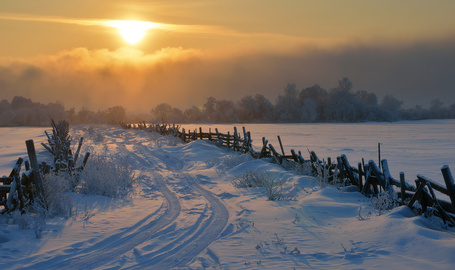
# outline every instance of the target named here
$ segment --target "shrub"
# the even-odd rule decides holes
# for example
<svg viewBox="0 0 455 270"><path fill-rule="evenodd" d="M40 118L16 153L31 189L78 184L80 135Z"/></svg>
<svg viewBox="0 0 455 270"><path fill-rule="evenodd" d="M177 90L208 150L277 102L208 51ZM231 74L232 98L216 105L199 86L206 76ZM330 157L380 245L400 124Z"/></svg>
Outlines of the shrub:
<svg viewBox="0 0 455 270"><path fill-rule="evenodd" d="M108 157L97 155L90 157L90 161L81 173L81 187L80 189L81 193L88 194L100 195L117 198L127 197L133 189L135 181L134 173L128 157L115 157L117 156Z"/></svg>
<svg viewBox="0 0 455 270"><path fill-rule="evenodd" d="M284 195L284 181L278 178L276 178L263 171L261 172L249 170L244 173L238 177L233 180L233 185L238 188L257 187L262 187L265 189L268 200L282 200L286 198Z"/></svg>
<svg viewBox="0 0 455 270"><path fill-rule="evenodd" d="M75 182L75 178L63 172L58 174L46 174L43 178L44 196L47 204L47 208L42 208L39 203L34 205L34 211L39 213L47 217L62 216L66 217L71 216L72 206L72 198L68 192L74 190Z"/></svg>
<svg viewBox="0 0 455 270"><path fill-rule="evenodd" d="M248 154L230 154L225 156L217 157L213 158L206 161L206 164L211 167L211 166L218 165L217 169L215 170L219 173L217 174L223 174L225 170L232 168L254 158L250 155Z"/></svg>
<svg viewBox="0 0 455 270"><path fill-rule="evenodd" d="M393 194L393 192L383 192L372 198L371 203L374 209L378 210L378 215L381 215L385 210L389 210L393 208L398 205L397 204L396 195Z"/></svg>

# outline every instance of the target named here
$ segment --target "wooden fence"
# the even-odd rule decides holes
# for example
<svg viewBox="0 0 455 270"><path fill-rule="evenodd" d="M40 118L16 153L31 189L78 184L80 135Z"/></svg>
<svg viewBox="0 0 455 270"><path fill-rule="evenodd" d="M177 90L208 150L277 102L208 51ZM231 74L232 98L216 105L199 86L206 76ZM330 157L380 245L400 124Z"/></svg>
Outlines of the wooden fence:
<svg viewBox="0 0 455 270"><path fill-rule="evenodd" d="M313 175L317 177L325 177L329 183L341 182L347 185L354 185L359 187L360 192L366 196L378 196L387 192L400 199L395 203L406 205L419 214L423 214L432 209L435 215L440 217L451 226L455 226L455 186L453 177L448 166L444 166L441 170L446 186L437 183L421 175L417 175L414 185L407 183L404 173L400 173L399 181L392 177L386 159L382 159L380 169L373 160L358 162L357 167L352 166L345 155L338 156L335 163L329 156L326 161L320 160L314 151L309 151L309 158L305 159L300 151L296 152L292 148L289 154L285 154L280 136L277 136L280 149L280 154L276 149L267 139L263 137L261 151L255 151L252 145L251 134L243 127L241 135L235 127L232 133L222 134L216 129L203 132L201 128L192 131L181 129L179 125L157 124L148 124L144 122L136 125L120 124L124 129L138 129L158 133L162 135L170 135L178 137L184 142L189 142L195 140L209 140L220 146L251 155L255 158L269 158L276 163L288 167L304 166L311 167ZM443 194L450 198L450 202L438 198Z"/></svg>
<svg viewBox="0 0 455 270"><path fill-rule="evenodd" d="M69 126L67 121L60 121L57 126L52 120L52 136L45 132L48 138L49 145L42 144L54 157L54 167L43 162L39 164L36 155L35 146L33 140L26 140L26 146L29 160L24 162L23 158L19 158L16 163L9 176L0 178L0 206L4 206L0 213L7 213L16 210L23 211L26 206L37 201L44 207L47 207L44 185L43 184L43 175L51 173L59 173L63 172L71 174L83 170L90 154L91 153L87 152L81 166L75 167L76 162L83 142L83 138L80 139L76 154L73 158L71 147L71 140L69 134ZM25 167L23 171L21 167Z"/></svg>

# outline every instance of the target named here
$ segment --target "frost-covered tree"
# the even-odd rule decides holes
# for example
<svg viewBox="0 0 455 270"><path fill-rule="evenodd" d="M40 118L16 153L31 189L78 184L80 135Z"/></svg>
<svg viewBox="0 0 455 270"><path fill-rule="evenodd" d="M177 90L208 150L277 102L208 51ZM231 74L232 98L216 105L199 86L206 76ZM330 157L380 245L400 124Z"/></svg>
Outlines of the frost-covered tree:
<svg viewBox="0 0 455 270"><path fill-rule="evenodd" d="M305 115L307 113L309 108L313 108L310 100L305 107L305 101L309 99L316 103L316 118L309 122L320 121L324 121L323 116L324 108L327 101L328 93L325 89L316 84L312 86L305 88L299 93L298 98L305 108L303 110ZM314 117L304 115L303 119L311 119Z"/></svg>
<svg viewBox="0 0 455 270"><path fill-rule="evenodd" d="M126 110L124 107L120 106L115 106L107 109L105 116L107 123L112 124L116 124L124 122L126 119Z"/></svg>
<svg viewBox="0 0 455 270"><path fill-rule="evenodd" d="M284 90L284 94L278 96L275 107L277 115L279 121L288 122L300 122L302 118L303 113L302 108L302 104L298 97L299 92L298 91L295 84L288 83Z"/></svg>
<svg viewBox="0 0 455 270"><path fill-rule="evenodd" d="M185 122L199 122L205 120L203 117L202 111L197 107L193 105L191 108L187 109L183 112L183 117L184 115Z"/></svg>
<svg viewBox="0 0 455 270"><path fill-rule="evenodd" d="M384 114L387 121L396 121L400 119L401 119L401 107L403 103L404 102L397 99L392 95L385 95L380 104L380 107L384 110L385 110Z"/></svg>
<svg viewBox="0 0 455 270"><path fill-rule="evenodd" d="M324 111L324 118L326 121L345 122L353 122L362 121L364 117L364 107L362 103L358 97L350 92L353 86L352 85L348 78L344 78L339 81L339 85L335 88L332 89L329 93Z"/></svg>
<svg viewBox="0 0 455 270"><path fill-rule="evenodd" d="M171 112L173 108L172 107L172 106L166 103L161 103L151 110L152 115L159 121L163 121L164 123L168 123L168 119L167 118L168 116Z"/></svg>
<svg viewBox="0 0 455 270"><path fill-rule="evenodd" d="M266 98L260 94L256 94L254 97L250 95L246 96L239 101L237 105L238 108L239 120L243 122L265 122L273 120L274 111L274 107L272 103Z"/></svg>

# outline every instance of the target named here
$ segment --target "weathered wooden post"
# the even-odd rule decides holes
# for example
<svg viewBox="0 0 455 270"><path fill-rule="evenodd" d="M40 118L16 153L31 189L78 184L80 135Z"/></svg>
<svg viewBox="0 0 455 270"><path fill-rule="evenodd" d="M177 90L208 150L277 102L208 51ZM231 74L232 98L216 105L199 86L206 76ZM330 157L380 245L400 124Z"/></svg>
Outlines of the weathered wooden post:
<svg viewBox="0 0 455 270"><path fill-rule="evenodd" d="M362 179L364 175L363 171L362 170L362 164L360 161L358 164L358 173L359 179L358 184L360 192L363 188L363 179Z"/></svg>
<svg viewBox="0 0 455 270"><path fill-rule="evenodd" d="M83 141L83 139L85 138L81 137L79 143L76 153L74 157L74 164L76 164L81 148Z"/></svg>
<svg viewBox="0 0 455 270"><path fill-rule="evenodd" d="M230 133L228 130L227 135L227 147L229 150L230 146Z"/></svg>
<svg viewBox="0 0 455 270"><path fill-rule="evenodd" d="M27 140L26 142L26 146L29 158L29 159L33 174L33 178L35 182L38 194L37 194L39 199L41 200L45 207L47 207L47 203L45 197L45 193L43 184L38 165L35 148L33 140Z"/></svg>
<svg viewBox="0 0 455 270"><path fill-rule="evenodd" d="M378 159L379 169L381 169L381 149L380 147L381 143L378 143Z"/></svg>
<svg viewBox="0 0 455 270"><path fill-rule="evenodd" d="M185 130L186 129L182 128L181 138L185 144L186 141L186 135Z"/></svg>
<svg viewBox="0 0 455 270"><path fill-rule="evenodd" d="M259 156L259 159L263 158L264 156L265 158L266 148L267 150L267 145L268 141L264 138L266 137L263 137L263 148L262 146L261 152Z"/></svg>
<svg viewBox="0 0 455 270"><path fill-rule="evenodd" d="M234 151L238 150L238 136L237 129L234 125L234 147L233 145Z"/></svg>
<svg viewBox="0 0 455 270"><path fill-rule="evenodd" d="M341 157L338 156L337 159L337 165L338 167L340 180L343 180L345 177L343 162L342 163Z"/></svg>
<svg viewBox="0 0 455 270"><path fill-rule="evenodd" d="M449 195L451 201L455 208L455 186L454 179L452 175L448 165L444 165L441 170L443 175L444 179Z"/></svg>
<svg viewBox="0 0 455 270"><path fill-rule="evenodd" d="M388 163L386 159L383 159L381 162L383 172L384 180L385 187L384 187L388 192L392 192L393 190L391 185L392 179L388 165Z"/></svg>
<svg viewBox="0 0 455 270"><path fill-rule="evenodd" d="M220 135L220 134L217 128L215 128L215 129L217 136L218 143L222 145L222 141Z"/></svg>
<svg viewBox="0 0 455 270"><path fill-rule="evenodd" d="M275 160L280 164L282 164L282 157L278 154L273 146L274 145L269 144L269 147L273 154L273 157L275 157Z"/></svg>
<svg viewBox="0 0 455 270"><path fill-rule="evenodd" d="M406 192L406 187L405 176L404 172L400 172L400 180L401 196L401 200L403 205L405 204Z"/></svg>
<svg viewBox="0 0 455 270"><path fill-rule="evenodd" d="M199 136L202 141L203 138L202 127L199 127L199 130L200 136Z"/></svg>
<svg viewBox="0 0 455 270"><path fill-rule="evenodd" d="M291 149L291 153L292 157L295 162L299 162L298 156L297 155L295 151L293 150L295 149Z"/></svg>
<svg viewBox="0 0 455 270"><path fill-rule="evenodd" d="M279 135L277 136L279 143L282 153L282 155L285 155L284 149L282 143L280 136Z"/></svg>
<svg viewBox="0 0 455 270"><path fill-rule="evenodd" d="M342 154L341 156L341 160L343 164L343 166L348 178L350 179L352 184L357 185L358 185L357 180L354 175L352 171L352 168L345 154Z"/></svg>

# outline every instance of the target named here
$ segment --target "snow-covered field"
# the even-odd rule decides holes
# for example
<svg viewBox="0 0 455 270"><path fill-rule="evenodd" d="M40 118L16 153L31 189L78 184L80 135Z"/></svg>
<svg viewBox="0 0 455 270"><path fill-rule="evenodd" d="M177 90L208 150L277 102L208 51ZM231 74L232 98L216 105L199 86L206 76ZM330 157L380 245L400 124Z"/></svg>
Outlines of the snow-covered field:
<svg viewBox="0 0 455 270"><path fill-rule="evenodd" d="M414 182L417 174L421 174L437 182L444 184L440 169L444 165L448 165L455 171L455 119L443 120L403 121L387 123L379 123L373 122L352 124L346 123L322 124L254 124L236 125L239 132L243 132L241 127L245 126L247 131L251 132L254 147L259 150L262 146L262 137L264 137L279 151L279 144L276 135L280 135L286 154L290 154L290 150L301 151L304 158L309 159L308 149L316 152L320 159L331 157L333 161L338 156L345 154L353 167L364 158L366 162L373 159L378 165L378 143L381 143L381 159L387 159L393 177L399 180L399 173L404 172L408 182ZM202 125L203 131L207 132L210 128L214 133L216 127L221 133L233 132L233 125L214 125ZM199 129L200 125L185 125L181 126L187 130Z"/></svg>
<svg viewBox="0 0 455 270"><path fill-rule="evenodd" d="M71 216L49 218L43 221L34 216L22 217L16 212L10 218L0 217L0 269L282 269L452 269L455 264L455 229L446 227L438 218L417 216L405 206L388 211L375 209L373 200L365 197L352 188L321 187L316 179L288 171L265 160L256 160L217 147L207 141L197 141L187 144L146 132L109 127L93 128L83 151L118 157L128 156L138 181L133 195L125 199L116 199L100 196L71 193L73 209ZM46 138L40 133L45 129L27 128L0 129L0 147L1 175L8 174L17 158L26 155L24 140L34 138L41 162L47 156L38 143ZM285 180L284 190L287 200L268 201L263 188L237 188L232 185L233 180L251 171L262 171L271 179ZM326 148L335 150L327 156L337 156L339 148L353 149L352 154L358 149L349 145L365 145L355 136L356 144L344 137L344 145L330 144ZM401 147L402 151L413 151L414 138L420 134L407 133L408 138ZM453 129L453 122L430 121L431 128L422 128L425 132L447 125ZM298 151L306 145L323 157L322 150L314 149L306 137L303 144L295 144ZM285 144L292 140L287 137L288 125L273 134L280 134ZM449 147L453 150L453 140L446 138L444 146L433 151L442 152ZM80 129L74 129L71 134L75 137L88 134ZM371 148L372 158L376 157L377 142ZM378 124L362 125L363 129L376 128ZM321 142L317 145L324 145L328 139L320 134ZM428 154L418 146L417 154ZM340 130L336 128L328 132L339 134ZM389 143L384 141L384 156ZM10 164L4 167L4 161L10 159ZM356 136L355 127L350 130ZM255 131L248 125L254 136Z"/></svg>

